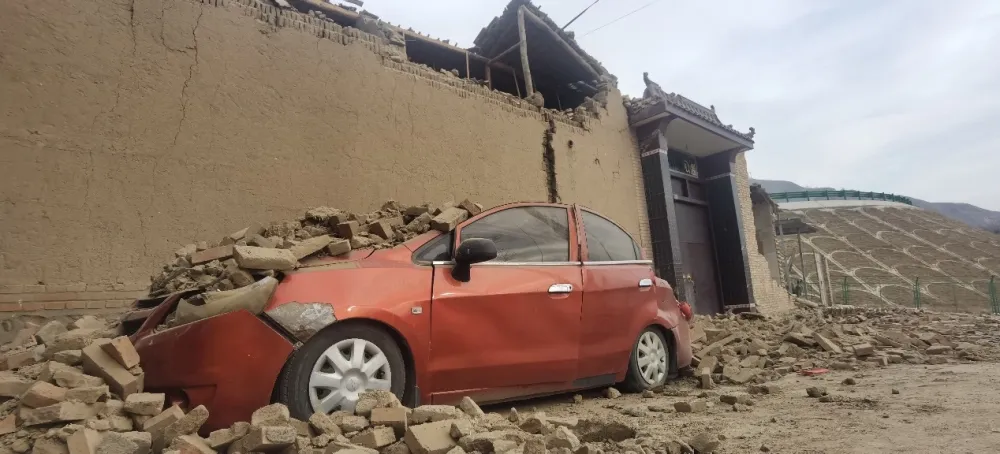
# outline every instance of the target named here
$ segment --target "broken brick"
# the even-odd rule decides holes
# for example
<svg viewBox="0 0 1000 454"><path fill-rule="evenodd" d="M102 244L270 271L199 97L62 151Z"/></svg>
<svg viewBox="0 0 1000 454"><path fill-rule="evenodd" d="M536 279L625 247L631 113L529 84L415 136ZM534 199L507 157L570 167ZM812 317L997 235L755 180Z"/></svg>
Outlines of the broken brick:
<svg viewBox="0 0 1000 454"><path fill-rule="evenodd" d="M34 382L20 376L8 372L0 373L0 396L7 397L20 397L28 388L32 386Z"/></svg>
<svg viewBox="0 0 1000 454"><path fill-rule="evenodd" d="M53 385L43 381L37 381L27 389L21 397L21 403L30 407L37 408L56 404L66 400L67 389Z"/></svg>
<svg viewBox="0 0 1000 454"><path fill-rule="evenodd" d="M460 223L466 220L469 214L466 210L456 207L450 207L434 217L430 223L431 228L440 232L446 233L451 231Z"/></svg>
<svg viewBox="0 0 1000 454"><path fill-rule="evenodd" d="M95 454L102 437L100 433L91 429L85 428L75 432L67 438L68 454Z"/></svg>
<svg viewBox="0 0 1000 454"><path fill-rule="evenodd" d="M289 424L290 420L290 414L288 409L285 405L278 403L274 403L260 408L253 412L250 423L254 426L284 426Z"/></svg>
<svg viewBox="0 0 1000 454"><path fill-rule="evenodd" d="M200 251L192 254L190 260L192 265L196 265L217 260L223 260L233 256L234 252L234 246L230 244Z"/></svg>
<svg viewBox="0 0 1000 454"><path fill-rule="evenodd" d="M296 260L301 260L325 248L333 239L330 235L320 235L304 240L290 249Z"/></svg>
<svg viewBox="0 0 1000 454"><path fill-rule="evenodd" d="M234 256L238 264L241 268L266 270L290 270L295 268L297 264L297 260L294 254L288 249L264 248L248 246L236 246L234 249Z"/></svg>
<svg viewBox="0 0 1000 454"><path fill-rule="evenodd" d="M408 428L404 436L404 441L412 453L417 454L444 454L457 445L450 434L452 421L448 420L441 421L411 426Z"/></svg>
<svg viewBox="0 0 1000 454"><path fill-rule="evenodd" d="M698 413L707 411L707 402L703 400L696 400L687 402L683 401L674 403L674 407L677 412L684 413Z"/></svg>
<svg viewBox="0 0 1000 454"><path fill-rule="evenodd" d="M22 408L20 415L24 422L24 426L29 426L52 423L84 420L94 415L94 413L88 405L78 402L62 402L60 403L34 409Z"/></svg>
<svg viewBox="0 0 1000 454"><path fill-rule="evenodd" d="M141 392L143 381L141 376L134 376L130 372L111 356L106 353L100 343L95 343L85 347L82 351L84 371L95 376L100 377L105 381L113 392L123 398L127 398L130 394ZM87 386L97 386L91 384Z"/></svg>
<svg viewBox="0 0 1000 454"><path fill-rule="evenodd" d="M165 395L161 393L133 393L126 397L124 408L127 413L138 415L153 416L157 416L162 412L165 401Z"/></svg>
<svg viewBox="0 0 1000 454"><path fill-rule="evenodd" d="M381 238L386 240L391 239L393 235L392 226L388 223L390 222L383 220L370 223L369 226L369 233L376 235Z"/></svg>
<svg viewBox="0 0 1000 454"><path fill-rule="evenodd" d="M121 336L113 339L109 342L101 344L102 349L120 364L127 369L137 366L140 362L139 355L131 342L127 336Z"/></svg>
<svg viewBox="0 0 1000 454"><path fill-rule="evenodd" d="M246 450L251 452L258 451L268 451L279 450L293 444L296 439L296 432L294 428L290 426L264 426L262 427L252 427L248 433L241 441L243 446Z"/></svg>
<svg viewBox="0 0 1000 454"><path fill-rule="evenodd" d="M370 428L361 432L350 439L351 443L370 448L377 449L388 445L396 441L396 437L392 428L388 427L380 427L376 428Z"/></svg>
<svg viewBox="0 0 1000 454"><path fill-rule="evenodd" d="M329 243L326 248L327 252L330 256L337 256L348 253L352 250L351 243L349 240L341 240L337 239L339 240L334 240Z"/></svg>

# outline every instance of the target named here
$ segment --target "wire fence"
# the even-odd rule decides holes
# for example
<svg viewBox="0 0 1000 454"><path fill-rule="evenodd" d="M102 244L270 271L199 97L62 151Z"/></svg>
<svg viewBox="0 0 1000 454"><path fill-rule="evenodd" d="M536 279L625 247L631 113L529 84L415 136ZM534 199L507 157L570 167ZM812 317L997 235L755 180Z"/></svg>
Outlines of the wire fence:
<svg viewBox="0 0 1000 454"><path fill-rule="evenodd" d="M1000 293L997 288L999 279L995 276L952 276L948 278L941 276L896 276L860 277L834 274L827 278L810 273L804 281L800 275L791 275L788 284L788 290L793 294L832 305L837 304L868 306L903 306L940 311L1000 313Z"/></svg>

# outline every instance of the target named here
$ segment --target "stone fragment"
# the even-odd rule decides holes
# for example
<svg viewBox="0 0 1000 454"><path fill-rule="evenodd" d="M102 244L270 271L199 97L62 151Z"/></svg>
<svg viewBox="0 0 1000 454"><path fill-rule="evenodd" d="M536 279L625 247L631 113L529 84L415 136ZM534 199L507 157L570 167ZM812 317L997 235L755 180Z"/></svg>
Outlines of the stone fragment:
<svg viewBox="0 0 1000 454"><path fill-rule="evenodd" d="M254 234L247 237L247 245L252 246L267 248L274 248L278 245L275 240L263 236L259 234Z"/></svg>
<svg viewBox="0 0 1000 454"><path fill-rule="evenodd" d="M2 419L0 419L0 435L4 435L16 432L17 428L16 426L17 418L15 414L11 414L6 416Z"/></svg>
<svg viewBox="0 0 1000 454"><path fill-rule="evenodd" d="M392 392L385 390L369 390L359 395L358 401L355 406L355 414L360 416L369 417L373 409L378 408L384 408L403 407L398 398Z"/></svg>
<svg viewBox="0 0 1000 454"><path fill-rule="evenodd" d="M938 355L950 353L952 351L952 347L945 345L935 345L928 347L924 352L929 355Z"/></svg>
<svg viewBox="0 0 1000 454"><path fill-rule="evenodd" d="M84 420L94 415L95 412L86 404L78 402L62 402L57 404L34 409L22 408L20 415L24 426L29 426L52 423Z"/></svg>
<svg viewBox="0 0 1000 454"><path fill-rule="evenodd" d="M384 426L392 428L397 438L402 438L406 431L408 420L408 409L401 407L394 407L392 408L375 408L371 410L370 417L371 426Z"/></svg>
<svg viewBox="0 0 1000 454"><path fill-rule="evenodd" d="M466 420L453 420L450 430L450 435L455 439L460 439L463 437L471 435L474 433L474 429L472 423Z"/></svg>
<svg viewBox="0 0 1000 454"><path fill-rule="evenodd" d="M43 407L56 404L66 400L67 389L56 386L43 381L37 381L29 387L21 397L21 404L35 408Z"/></svg>
<svg viewBox="0 0 1000 454"><path fill-rule="evenodd" d="M463 412L456 407L448 405L423 405L414 409L410 414L409 424L422 424L428 422L433 422L452 419L458 419L464 416Z"/></svg>
<svg viewBox="0 0 1000 454"><path fill-rule="evenodd" d="M349 240L360 232L360 226L358 222L353 220L338 223L336 227L336 232L339 237Z"/></svg>
<svg viewBox="0 0 1000 454"><path fill-rule="evenodd" d="M62 387L72 389L76 388L102 386L106 382L102 378L84 374L73 368L68 369L58 370L53 374L52 380L58 385Z"/></svg>
<svg viewBox="0 0 1000 454"><path fill-rule="evenodd" d="M846 377L842 382L842 384L847 385L854 385L857 383L855 379L851 377Z"/></svg>
<svg viewBox="0 0 1000 454"><path fill-rule="evenodd" d="M99 431L107 431L111 429L110 421L103 419L89 419L85 421L85 426L88 428Z"/></svg>
<svg viewBox="0 0 1000 454"><path fill-rule="evenodd" d="M297 265L298 261L293 253L288 249L264 248L249 246L236 246L234 249L234 256L239 266L246 269L271 270L280 270L282 271L294 269Z"/></svg>
<svg viewBox="0 0 1000 454"><path fill-rule="evenodd" d="M410 454L411 452L409 448L402 439L396 442L387 446L381 450L381 454ZM463 450L460 454L464 454Z"/></svg>
<svg viewBox="0 0 1000 454"><path fill-rule="evenodd" d="M468 396L464 396L460 401L459 408L463 411L468 415L472 417L481 417L485 415L485 413L473 399Z"/></svg>
<svg viewBox="0 0 1000 454"><path fill-rule="evenodd" d="M125 401L124 410L128 413L137 415L156 416L162 413L165 400L165 394L159 393L134 393L126 397Z"/></svg>
<svg viewBox="0 0 1000 454"><path fill-rule="evenodd" d="M0 372L0 396L7 397L19 397L33 385L33 381L9 372Z"/></svg>
<svg viewBox="0 0 1000 454"><path fill-rule="evenodd" d="M104 435L97 447L96 454L149 454L151 446L151 437L149 433L145 432L109 432Z"/></svg>
<svg viewBox="0 0 1000 454"><path fill-rule="evenodd" d="M736 404L749 405L753 405L754 403L752 399L748 394L736 393L729 394L724 394L720 396L720 401L731 405Z"/></svg>
<svg viewBox="0 0 1000 454"><path fill-rule="evenodd" d="M56 337L63 333L67 332L67 328L65 324L57 320L53 320L42 325L34 335L37 342L46 345L50 345L55 342Z"/></svg>
<svg viewBox="0 0 1000 454"><path fill-rule="evenodd" d="M210 447L206 441L197 435L183 435L177 437L171 441L170 448L177 450L181 453L186 454L216 454L216 450Z"/></svg>
<svg viewBox="0 0 1000 454"><path fill-rule="evenodd" d="M807 396L813 398L818 398L824 396L828 394L827 388L820 386L813 386L806 389Z"/></svg>
<svg viewBox="0 0 1000 454"><path fill-rule="evenodd" d="M785 335L784 340L800 347L811 347L817 344L813 340L800 333L789 333Z"/></svg>
<svg viewBox="0 0 1000 454"><path fill-rule="evenodd" d="M136 350L127 336L121 336L113 339L109 342L101 344L102 349L124 367L128 369L139 365L140 359Z"/></svg>
<svg viewBox="0 0 1000 454"><path fill-rule="evenodd" d="M617 398L621 396L621 392L616 389L612 387L609 387L604 390L604 396L609 399L613 399Z"/></svg>
<svg viewBox="0 0 1000 454"><path fill-rule="evenodd" d="M95 454L102 437L97 431L85 428L75 432L67 438L68 454Z"/></svg>
<svg viewBox="0 0 1000 454"><path fill-rule="evenodd" d="M190 259L192 265L196 265L213 261L214 260L224 260L233 256L234 252L234 246L229 244L199 251L191 255Z"/></svg>
<svg viewBox="0 0 1000 454"><path fill-rule="evenodd" d="M63 350L65 351L56 352L53 356L53 360L57 362L71 366L75 366L81 364L82 360L82 354L81 350Z"/></svg>
<svg viewBox="0 0 1000 454"><path fill-rule="evenodd" d="M377 236L383 239L387 240L392 238L393 234L392 227L389 222L384 220L379 220L381 221L376 221L369 224L368 229L369 233Z"/></svg>
<svg viewBox="0 0 1000 454"><path fill-rule="evenodd" d="M34 454L68 454L68 447L63 441L53 438L37 438L34 442L31 453Z"/></svg>
<svg viewBox="0 0 1000 454"><path fill-rule="evenodd" d="M328 235L320 235L302 241L289 249L297 260L301 260L321 250L329 245L333 238Z"/></svg>
<svg viewBox="0 0 1000 454"><path fill-rule="evenodd" d="M467 211L470 216L475 216L481 213L483 209L482 205L475 203L468 199L464 199L458 206L458 207Z"/></svg>
<svg viewBox="0 0 1000 454"><path fill-rule="evenodd" d="M813 332L813 338L818 345L826 351L837 354L842 353L841 347L834 342L828 339L822 335L818 332Z"/></svg>
<svg viewBox="0 0 1000 454"><path fill-rule="evenodd" d="M260 408L253 412L251 418L251 426L285 426L290 424L290 414L288 409L284 404L276 403Z"/></svg>
<svg viewBox="0 0 1000 454"><path fill-rule="evenodd" d="M336 422L328 415L324 413L315 413L307 420L314 429L321 434L341 435L342 431Z"/></svg>
<svg viewBox="0 0 1000 454"><path fill-rule="evenodd" d="M874 353L874 349L871 345L867 343L855 345L854 344L853 348L855 356L859 357L863 357L871 355Z"/></svg>
<svg viewBox="0 0 1000 454"><path fill-rule="evenodd" d="M431 228L440 232L446 233L451 231L460 223L466 220L469 214L466 210L456 207L451 207L446 209L432 219L430 223Z"/></svg>
<svg viewBox="0 0 1000 454"><path fill-rule="evenodd" d="M110 429L119 432L128 432L133 430L134 426L133 421L129 418L125 416L114 415L107 418L107 422L108 421L110 425Z"/></svg>
<svg viewBox="0 0 1000 454"><path fill-rule="evenodd" d="M84 347L82 352L83 360L83 368L86 373L102 378L109 386L112 392L123 398L142 390L142 376L134 376L111 356L106 353L99 342ZM85 386L100 386L92 383Z"/></svg>
<svg viewBox="0 0 1000 454"><path fill-rule="evenodd" d="M553 449L566 448L572 450L574 450L578 448L580 444L578 437L566 427L558 427L557 429L545 437L545 444L548 449Z"/></svg>
<svg viewBox="0 0 1000 454"><path fill-rule="evenodd" d="M278 451L291 445L296 441L296 432L294 428L286 425L287 426L270 426L256 427L252 426L249 432L241 441L244 448L250 452L269 452Z"/></svg>
<svg viewBox="0 0 1000 454"><path fill-rule="evenodd" d="M148 419L141 424L142 430L151 434L151 438L154 450L161 449L169 440L165 440L165 429L184 417L184 411L179 407L175 405L163 411L158 415Z"/></svg>
<svg viewBox="0 0 1000 454"><path fill-rule="evenodd" d="M707 411L707 402L703 400L695 400L691 401L683 401L674 403L674 407L676 412L683 413L698 413Z"/></svg>
<svg viewBox="0 0 1000 454"><path fill-rule="evenodd" d="M351 443L374 449L382 448L396 441L396 437L392 428L388 427L379 427L366 429L350 439Z"/></svg>
<svg viewBox="0 0 1000 454"><path fill-rule="evenodd" d="M351 241L347 240L338 239L334 239L326 246L326 250L329 255L334 257L348 253L352 250Z"/></svg>
<svg viewBox="0 0 1000 454"><path fill-rule="evenodd" d="M344 433L356 432L364 429L369 426L369 422L367 418L361 416L345 414L340 414L336 416L330 415L333 417L337 424Z"/></svg>
<svg viewBox="0 0 1000 454"><path fill-rule="evenodd" d="M721 444L719 436L711 432L702 432L687 440L688 445L695 450L696 453L703 454L709 454L715 452Z"/></svg>
<svg viewBox="0 0 1000 454"><path fill-rule="evenodd" d="M448 420L442 420L440 421L410 426L407 430L404 436L404 441L412 453L417 454L444 454L457 445L450 434L452 421Z"/></svg>
<svg viewBox="0 0 1000 454"><path fill-rule="evenodd" d="M186 435L196 433L207 420L210 414L207 409L203 404L191 410L181 418L166 427L163 431L164 441L169 441L180 435Z"/></svg>

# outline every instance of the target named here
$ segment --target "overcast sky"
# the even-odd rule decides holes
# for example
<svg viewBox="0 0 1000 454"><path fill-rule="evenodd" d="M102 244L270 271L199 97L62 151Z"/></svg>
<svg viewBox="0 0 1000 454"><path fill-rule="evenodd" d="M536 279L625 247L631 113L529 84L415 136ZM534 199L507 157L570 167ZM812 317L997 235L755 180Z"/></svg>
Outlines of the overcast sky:
<svg viewBox="0 0 1000 454"><path fill-rule="evenodd" d="M891 192L937 202L965 202L1000 211L1000 0L827 0L744 0L700 1L660 0L637 13L592 33L586 34L652 0L602 0L570 27L583 47L619 78L619 88L626 94L642 96L644 70L667 91L680 93L706 106L714 103L721 120L743 130L756 127L756 148L748 154L752 178L790 180L802 185ZM366 0L365 8L387 20L468 47L481 28L502 11L508 0ZM594 0L535 0L557 23L565 23Z"/></svg>

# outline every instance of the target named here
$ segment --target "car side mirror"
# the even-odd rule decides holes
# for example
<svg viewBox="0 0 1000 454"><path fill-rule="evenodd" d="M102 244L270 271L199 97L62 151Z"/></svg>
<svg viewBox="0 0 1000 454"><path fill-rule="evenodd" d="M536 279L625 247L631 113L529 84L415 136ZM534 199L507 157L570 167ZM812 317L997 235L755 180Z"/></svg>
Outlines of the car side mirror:
<svg viewBox="0 0 1000 454"><path fill-rule="evenodd" d="M475 263L480 263L495 259L498 253L495 245L491 240L482 238L473 238L462 241L457 248L454 261L456 262L451 273L456 280L463 282L469 282L471 271L470 266Z"/></svg>

